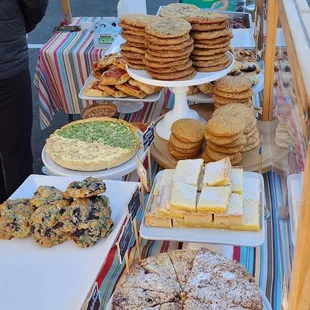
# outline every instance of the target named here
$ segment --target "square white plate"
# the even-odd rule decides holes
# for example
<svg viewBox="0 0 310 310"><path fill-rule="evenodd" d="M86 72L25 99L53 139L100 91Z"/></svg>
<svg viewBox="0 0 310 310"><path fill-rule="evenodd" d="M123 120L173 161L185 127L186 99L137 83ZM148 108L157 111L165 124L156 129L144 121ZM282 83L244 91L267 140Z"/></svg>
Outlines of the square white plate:
<svg viewBox="0 0 310 310"><path fill-rule="evenodd" d="M186 242L221 244L239 246L250 246L254 247L259 246L264 242L265 233L264 220L265 196L264 181L261 174L250 172L244 172L244 186L251 186L250 182L246 179L253 178L259 179L261 186L261 192L260 223L261 230L259 232L243 231L237 231L222 229L216 229L174 228L169 229L165 228L147 227L144 223L144 218L141 224L140 233L144 239L157 240L166 240ZM156 178L163 173L162 171L157 174ZM149 202L146 209L149 210ZM154 183L155 185L156 179Z"/></svg>
<svg viewBox="0 0 310 310"><path fill-rule="evenodd" d="M105 180L107 190L105 194L110 200L114 229L108 237L101 240L93 247L84 249L80 248L72 241L67 241L51 248L43 248L36 244L32 237L22 239L0 240L0 309L61 310L75 310L80 309L90 289L102 267L111 248L115 243L126 216L126 205L133 191L138 183ZM30 198L39 185L52 185L63 191L71 181L84 179L75 177L62 177L31 175L10 198Z"/></svg>

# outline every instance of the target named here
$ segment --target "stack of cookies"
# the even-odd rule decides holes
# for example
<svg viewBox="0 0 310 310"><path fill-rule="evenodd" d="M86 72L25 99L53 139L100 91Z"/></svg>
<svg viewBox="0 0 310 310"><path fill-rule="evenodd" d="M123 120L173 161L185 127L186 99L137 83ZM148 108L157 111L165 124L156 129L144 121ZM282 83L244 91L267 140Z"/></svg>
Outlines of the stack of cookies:
<svg viewBox="0 0 310 310"><path fill-rule="evenodd" d="M239 164L242 159L242 153L247 152L255 148L259 145L259 132L256 126L256 118L250 109L242 104L236 104L234 105L229 105L219 108L213 113L212 117L208 122L204 136L207 141L207 146L203 155L203 158L205 162L217 161L226 157L229 157L233 165Z"/></svg>
<svg viewBox="0 0 310 310"><path fill-rule="evenodd" d="M219 12L211 11L201 11L186 17L186 20L190 22L192 27L191 36L194 40L194 49L191 56L195 69L199 72L213 72L222 70L226 68L232 63L226 52L230 49L230 39L233 37L232 32L228 27L227 22L229 18L228 15Z"/></svg>
<svg viewBox="0 0 310 310"><path fill-rule="evenodd" d="M127 42L121 45L121 53L125 58L127 62L129 67L139 70L139 69L143 70L145 69L144 60L144 55L146 51L147 47L145 39L145 28L147 24L160 19L160 17L150 15L138 14L129 14L123 16L120 20L119 26L123 28L122 35L121 33L122 38Z"/></svg>
<svg viewBox="0 0 310 310"><path fill-rule="evenodd" d="M196 72L193 67L190 58L191 53L194 49L193 40L190 36L191 25L183 19L171 18L162 18L145 26L147 49L144 62L148 73L152 78L160 80L184 80L193 78L196 74Z"/></svg>
<svg viewBox="0 0 310 310"><path fill-rule="evenodd" d="M192 119L180 119L173 124L171 128L171 134L168 146L168 150L173 157L177 159L189 159L197 157L200 153L204 140L205 124L200 121Z"/></svg>
<svg viewBox="0 0 310 310"><path fill-rule="evenodd" d="M215 85L213 91L213 98L215 102L215 108L219 108L228 104L234 104L239 103L244 105L248 107L253 107L251 97L253 96L252 85L251 81L245 77L239 76L226 76L216 81L215 80Z"/></svg>

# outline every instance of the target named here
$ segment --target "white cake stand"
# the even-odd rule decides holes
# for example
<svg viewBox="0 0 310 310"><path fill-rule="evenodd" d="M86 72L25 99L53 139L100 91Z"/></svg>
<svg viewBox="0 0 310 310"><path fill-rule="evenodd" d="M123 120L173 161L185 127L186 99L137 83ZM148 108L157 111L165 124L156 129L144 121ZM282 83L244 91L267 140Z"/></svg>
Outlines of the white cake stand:
<svg viewBox="0 0 310 310"><path fill-rule="evenodd" d="M227 52L227 56L231 59L231 65L227 68L223 70L215 72L198 72L196 76L190 80L176 81L170 81L156 80L151 77L146 71L142 70L135 70L127 67L127 73L133 78L138 81L151 85L155 86L170 87L171 91L175 94L175 101L173 109L165 115L165 117L157 124L156 129L157 134L164 140L169 140L171 132L171 127L174 122L179 119L185 118L200 119L199 114L195 111L190 109L188 105L187 96L188 86L198 85L210 82L218 79L228 74L232 69L234 65L234 56L229 52Z"/></svg>

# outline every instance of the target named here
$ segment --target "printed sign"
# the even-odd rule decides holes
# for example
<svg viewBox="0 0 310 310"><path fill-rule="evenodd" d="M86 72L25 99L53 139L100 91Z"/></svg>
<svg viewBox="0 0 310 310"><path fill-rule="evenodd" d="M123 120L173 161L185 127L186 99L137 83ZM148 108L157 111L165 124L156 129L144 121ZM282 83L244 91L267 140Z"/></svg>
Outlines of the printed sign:
<svg viewBox="0 0 310 310"><path fill-rule="evenodd" d="M141 160L137 154L136 157L137 172L139 176L141 182L144 186L147 190L148 189L147 172Z"/></svg>
<svg viewBox="0 0 310 310"><path fill-rule="evenodd" d="M98 39L98 43L101 44L112 44L113 42L113 37L112 39L111 35L100 35L100 37Z"/></svg>
<svg viewBox="0 0 310 310"><path fill-rule="evenodd" d="M153 123L150 123L152 124L148 127L143 135L143 141L144 151L145 151L150 147L154 140L155 136L155 128Z"/></svg>
<svg viewBox="0 0 310 310"><path fill-rule="evenodd" d="M92 291L88 300L87 300L88 302L87 307L84 309L89 310L99 310L101 307L100 292L98 288L98 283L96 282L93 287Z"/></svg>
<svg viewBox="0 0 310 310"><path fill-rule="evenodd" d="M122 264L124 257L128 249L130 244L133 237L133 224L132 222L128 217L127 220L124 226L123 227L122 231L117 243L115 244L117 245L120 262Z"/></svg>
<svg viewBox="0 0 310 310"><path fill-rule="evenodd" d="M132 222L136 216L137 213L141 205L140 196L140 187L137 185L134 192L133 193L130 199L127 208L128 206L128 211Z"/></svg>

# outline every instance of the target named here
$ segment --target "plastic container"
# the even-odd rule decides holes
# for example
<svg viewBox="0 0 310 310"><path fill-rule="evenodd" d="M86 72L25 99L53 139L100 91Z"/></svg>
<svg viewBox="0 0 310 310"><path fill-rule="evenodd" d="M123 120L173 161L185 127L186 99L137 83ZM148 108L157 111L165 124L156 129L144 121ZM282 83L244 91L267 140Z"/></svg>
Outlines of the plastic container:
<svg viewBox="0 0 310 310"><path fill-rule="evenodd" d="M100 20L96 22L96 28L93 35L94 39L94 44L95 48L100 49L109 48L121 31L121 28L118 26L119 20L115 18L101 18Z"/></svg>
<svg viewBox="0 0 310 310"><path fill-rule="evenodd" d="M119 0L117 7L118 18L120 18L125 15L128 14L139 13L143 14L147 14L146 1L147 0Z"/></svg>

